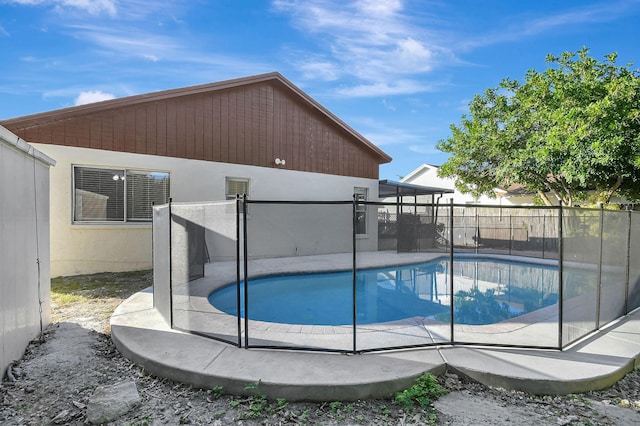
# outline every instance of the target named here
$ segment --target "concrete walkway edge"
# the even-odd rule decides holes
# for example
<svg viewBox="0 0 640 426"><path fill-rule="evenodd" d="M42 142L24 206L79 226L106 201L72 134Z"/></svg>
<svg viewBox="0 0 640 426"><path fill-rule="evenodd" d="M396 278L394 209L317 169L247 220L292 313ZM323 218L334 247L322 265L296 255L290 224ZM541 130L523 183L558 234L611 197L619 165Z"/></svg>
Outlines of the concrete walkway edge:
<svg viewBox="0 0 640 426"><path fill-rule="evenodd" d="M203 337L170 329L168 325L154 308L151 288L132 296L120 305L111 317L111 336L117 348L124 356L154 375L206 389L221 385L227 394L248 395L258 392L273 398L285 398L291 401L345 401L387 397L412 385L415 379L423 373L443 374L447 370L464 375L486 385L538 394L569 394L602 389L610 386L638 365L640 360L640 311L630 314L605 330L597 333L565 351L555 351L457 346L432 347L419 349L347 355L298 351L242 349ZM258 384L258 390L245 390L248 384Z"/></svg>

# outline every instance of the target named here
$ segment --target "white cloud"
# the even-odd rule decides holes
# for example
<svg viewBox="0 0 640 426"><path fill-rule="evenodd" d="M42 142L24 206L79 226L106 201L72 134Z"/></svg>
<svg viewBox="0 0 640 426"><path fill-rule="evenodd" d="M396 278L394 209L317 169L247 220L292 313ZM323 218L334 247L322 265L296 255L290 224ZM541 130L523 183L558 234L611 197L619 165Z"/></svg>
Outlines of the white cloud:
<svg viewBox="0 0 640 426"><path fill-rule="evenodd" d="M180 42L168 36L160 35L145 31L141 29L127 30L119 26L106 26L86 24L80 25L72 25L68 26L73 30L76 37L90 41L105 51L114 52L125 57L137 57L156 62L164 58L176 55L181 51L181 46Z"/></svg>
<svg viewBox="0 0 640 426"><path fill-rule="evenodd" d="M73 8L85 11L93 15L100 15L103 13L113 16L117 15L116 0L9 0L6 2L18 4L34 6L43 5L48 5L52 6L57 10L61 12L68 8Z"/></svg>
<svg viewBox="0 0 640 426"><path fill-rule="evenodd" d="M70 14L71 11L82 12L98 17L106 14L111 17L128 20L143 20L148 18L153 15L178 23L183 22L178 16L186 7L190 6L190 2L165 1L151 0L118 0L0 0L0 3L17 4L27 6L45 6L50 7L57 12L61 20L66 20L73 17L79 17L80 14ZM162 26L163 22L159 21L157 25Z"/></svg>
<svg viewBox="0 0 640 426"><path fill-rule="evenodd" d="M0 35L8 37L10 36L9 32L2 26L0 26Z"/></svg>
<svg viewBox="0 0 640 426"><path fill-rule="evenodd" d="M411 145L408 147L409 151L419 154L429 155L438 154L442 154L442 152L437 149L436 149L434 145L424 144L420 145Z"/></svg>
<svg viewBox="0 0 640 426"><path fill-rule="evenodd" d="M99 90L94 91L84 91L79 94L76 98L74 104L75 106L82 105L97 102L114 99L116 97L112 94L103 92Z"/></svg>
<svg viewBox="0 0 640 426"><path fill-rule="evenodd" d="M468 113L469 111L469 105L471 101L471 99L464 99L460 100L457 108L456 109L465 113Z"/></svg>
<svg viewBox="0 0 640 426"><path fill-rule="evenodd" d="M422 43L409 37L409 38L397 41L397 46L396 52L398 60L402 64L408 65L416 72L423 72L430 71L433 67L433 61L434 53Z"/></svg>
<svg viewBox="0 0 640 426"><path fill-rule="evenodd" d="M73 7L84 10L88 12L93 15L98 15L104 12L111 16L115 16L117 12L115 0L59 0L60 5Z"/></svg>
<svg viewBox="0 0 640 426"><path fill-rule="evenodd" d="M616 2L606 2L591 4L582 4L575 8L554 14L546 14L541 17L533 18L529 16L522 17L516 16L508 16L509 20L518 23L504 26L495 31L468 37L458 43L460 48L469 49L501 43L517 41L521 39L551 32L559 29L564 30L570 26L584 26L585 24L609 22L629 14L629 9L637 5L637 0L621 0Z"/></svg>
<svg viewBox="0 0 640 426"><path fill-rule="evenodd" d="M46 0L6 0L6 3L12 4L31 5L37 5L47 3L50 1Z"/></svg>
<svg viewBox="0 0 640 426"><path fill-rule="evenodd" d="M424 140L422 136L413 133L404 128L400 128L394 127L388 123L366 117L352 117L349 121L361 129L365 129L360 133L377 146L403 145L409 143L417 144Z"/></svg>
<svg viewBox="0 0 640 426"><path fill-rule="evenodd" d="M356 3L356 7L362 11L367 14L376 15L388 16L393 14L397 12L402 9L402 1L398 0L387 0L383 1L377 0L362 0Z"/></svg>
<svg viewBox="0 0 640 426"><path fill-rule="evenodd" d="M355 77L354 87L341 89L340 94L352 96L372 96L417 93L425 91L425 86L412 81L438 66L454 57L450 50L438 44L439 37L425 25L414 25L415 17L406 14L402 0L379 1L375 0L345 1L329 0L273 0L273 6L280 12L291 16L293 25L308 36L314 37L318 47L315 54L307 61L293 61L306 79L315 76L307 70L317 68L319 55L323 56L322 64L330 64L331 79L341 75Z"/></svg>
<svg viewBox="0 0 640 426"><path fill-rule="evenodd" d="M389 110L392 111L396 111L396 106L388 102L387 99L383 99L382 102L383 106Z"/></svg>
<svg viewBox="0 0 640 426"><path fill-rule="evenodd" d="M331 75L328 79L351 77L353 87L341 89L343 95L370 96L419 93L425 89L422 85L399 84L399 80L424 80L438 67L454 65L468 65L459 59L457 52L464 52L483 46L515 41L566 28L596 22L609 22L627 14L638 5L638 0L621 0L580 5L553 13L543 13L533 16L530 12L505 16L498 15L486 30L470 32L456 20L455 6L442 2L425 2L423 6L414 2L410 11L402 0L272 0L273 9L290 18L293 26L304 34L305 40L311 40L315 45L309 61L300 61L301 54L292 61L305 79L313 79L323 75ZM319 72L318 63L331 65L329 74L308 72L311 68Z"/></svg>
<svg viewBox="0 0 640 426"><path fill-rule="evenodd" d="M340 71L336 64L327 60L317 59L319 60L300 63L298 68L301 70L305 79L312 80L319 79L325 81L333 81L338 79L340 75Z"/></svg>
<svg viewBox="0 0 640 426"><path fill-rule="evenodd" d="M186 38L179 38L171 35L157 34L150 30L114 24L110 26L87 24L68 25L76 37L99 47L100 51L108 55L115 54L121 59L139 58L152 62L161 62L174 64L171 68L164 71L165 75L171 72L183 74L185 68L190 68L189 74L195 79L195 74L204 74L203 80L207 81L211 79L212 68L226 72L233 69L232 77L243 73L248 74L271 71L273 67L254 61L245 61L237 57L204 51L197 47L197 43L192 43Z"/></svg>
<svg viewBox="0 0 640 426"><path fill-rule="evenodd" d="M522 30L525 34L529 33L538 34L548 31L553 28L564 27L568 25L582 25L586 23L601 22L605 22L613 20L626 13L627 9L631 3L627 1L621 1L617 2L609 2L581 7L565 12L532 20L532 21L524 23Z"/></svg>
<svg viewBox="0 0 640 426"><path fill-rule="evenodd" d="M413 94L432 91L434 89L430 86L425 85L416 81L408 80L400 80L396 81L382 81L369 84L364 84L343 88L336 89L336 93L339 95L351 97L368 97L387 96Z"/></svg>

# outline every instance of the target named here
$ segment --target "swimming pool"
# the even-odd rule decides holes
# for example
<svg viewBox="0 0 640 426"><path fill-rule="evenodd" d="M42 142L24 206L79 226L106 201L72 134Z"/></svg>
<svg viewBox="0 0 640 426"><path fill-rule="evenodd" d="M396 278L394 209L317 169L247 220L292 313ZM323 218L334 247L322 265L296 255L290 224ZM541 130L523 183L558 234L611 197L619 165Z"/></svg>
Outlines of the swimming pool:
<svg viewBox="0 0 640 426"><path fill-rule="evenodd" d="M452 302L454 309L454 321L458 324L487 324L503 321L557 303L557 289L558 283L557 266L488 258L461 257L455 259L453 268L454 290L451 298L448 258L441 258L425 263L359 270L356 275L356 320L358 325L382 323L418 317L449 323ZM353 323L353 271L319 273L271 276L252 279L248 281L249 319L265 322L310 325L349 325ZM214 290L207 299L217 309L231 315L237 315L237 287L233 284ZM244 300L244 283L241 283L241 316L245 317Z"/></svg>

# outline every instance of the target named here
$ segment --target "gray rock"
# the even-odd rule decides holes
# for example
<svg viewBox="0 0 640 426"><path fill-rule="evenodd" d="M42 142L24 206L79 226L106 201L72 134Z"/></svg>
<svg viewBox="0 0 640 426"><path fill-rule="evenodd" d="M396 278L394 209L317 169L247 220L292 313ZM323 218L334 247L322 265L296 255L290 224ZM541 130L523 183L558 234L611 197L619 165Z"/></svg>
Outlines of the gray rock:
<svg viewBox="0 0 640 426"><path fill-rule="evenodd" d="M89 400L86 413L88 421L93 424L100 424L110 422L118 418L126 413L134 407L141 403L141 399L134 381L129 381L114 385L98 387L91 398Z"/></svg>
<svg viewBox="0 0 640 426"><path fill-rule="evenodd" d="M56 424L60 424L67 423L70 417L70 412L67 410L63 410L55 416L52 420L52 422Z"/></svg>

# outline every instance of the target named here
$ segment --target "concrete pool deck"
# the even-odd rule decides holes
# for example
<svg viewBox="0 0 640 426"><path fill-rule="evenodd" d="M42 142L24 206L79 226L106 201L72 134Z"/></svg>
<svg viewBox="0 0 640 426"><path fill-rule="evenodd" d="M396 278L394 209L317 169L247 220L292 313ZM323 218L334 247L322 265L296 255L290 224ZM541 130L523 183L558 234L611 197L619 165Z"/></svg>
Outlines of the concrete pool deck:
<svg viewBox="0 0 640 426"><path fill-rule="evenodd" d="M248 394L245 385L260 382L259 392L274 398L279 397L294 400L334 401L386 397L411 385L416 377L425 372L440 374L448 370L465 375L484 384L539 394L566 394L606 388L613 384L640 363L640 311L636 311L563 351L443 345L425 348L349 355L311 352L238 348L215 340L171 329L158 310L153 307L153 292L149 289L132 296L118 307L111 318L111 335L116 346L122 354L152 374L203 388L221 386L229 394ZM543 337L547 330L543 327L522 327L517 330L531 342Z"/></svg>

